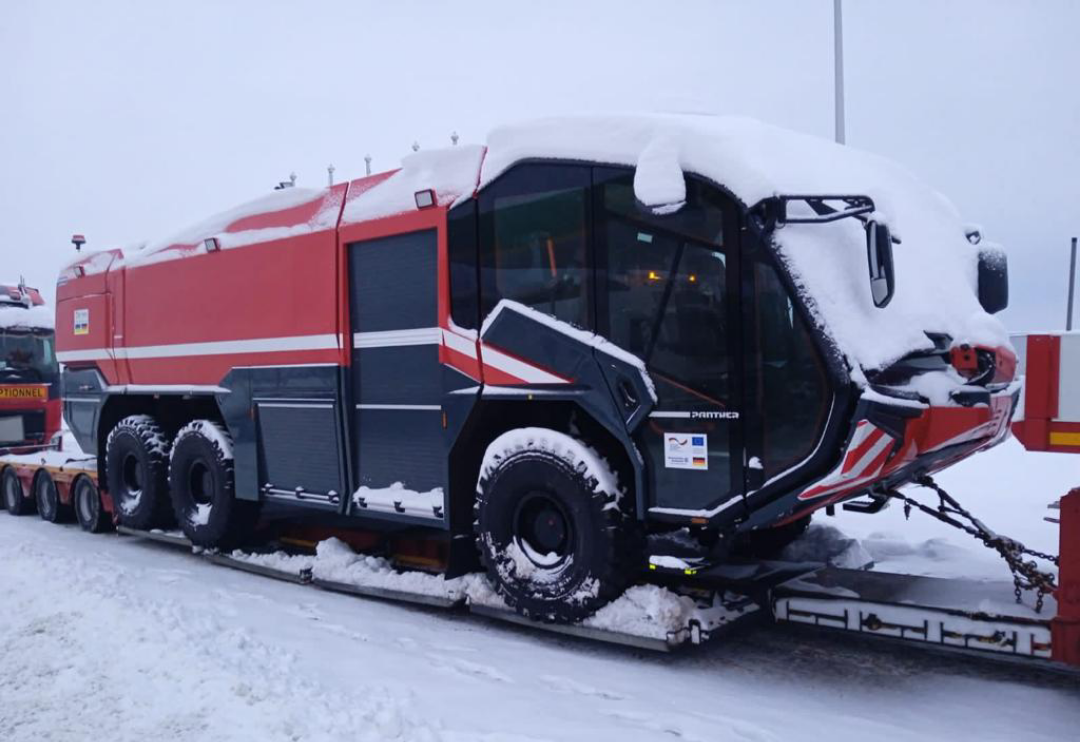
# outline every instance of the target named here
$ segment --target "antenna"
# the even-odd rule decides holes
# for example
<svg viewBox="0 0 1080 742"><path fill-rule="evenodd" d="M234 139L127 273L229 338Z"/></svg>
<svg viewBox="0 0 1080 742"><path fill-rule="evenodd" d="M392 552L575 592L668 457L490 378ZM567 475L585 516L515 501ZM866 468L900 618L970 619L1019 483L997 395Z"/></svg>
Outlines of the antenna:
<svg viewBox="0 0 1080 742"><path fill-rule="evenodd" d="M328 186L332 187L334 184L334 174L335 170L334 165L330 164L327 166L328 178Z"/></svg>
<svg viewBox="0 0 1080 742"><path fill-rule="evenodd" d="M371 166L372 158L370 154L364 156L366 171L366 175L371 176Z"/></svg>
<svg viewBox="0 0 1080 742"><path fill-rule="evenodd" d="M458 144L459 137L458 133L455 131L453 132L452 132L450 137L452 142L452 145L455 146Z"/></svg>
<svg viewBox="0 0 1080 742"><path fill-rule="evenodd" d="M71 239L72 244L74 244L78 253L80 251L82 246L86 241L85 237L81 234L74 234Z"/></svg>
<svg viewBox="0 0 1080 742"><path fill-rule="evenodd" d="M414 141L413 145L412 143L412 148L413 152L415 152L419 151L420 147L418 141Z"/></svg>

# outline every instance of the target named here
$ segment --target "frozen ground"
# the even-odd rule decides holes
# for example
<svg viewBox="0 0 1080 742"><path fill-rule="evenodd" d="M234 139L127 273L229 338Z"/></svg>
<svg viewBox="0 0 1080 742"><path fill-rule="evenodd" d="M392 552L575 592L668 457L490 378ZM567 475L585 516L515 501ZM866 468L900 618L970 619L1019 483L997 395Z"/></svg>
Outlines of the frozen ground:
<svg viewBox="0 0 1080 742"><path fill-rule="evenodd" d="M673 656L658 656L506 627L483 619L341 596L220 568L169 548L117 536L95 536L0 513L0 740L64 740L477 740L516 742L543 740L776 740L829 738L836 740L1062 740L1074 738L1080 719L1080 684L1076 679L838 638L755 628ZM1054 529L1041 521L1046 502L1080 479L1080 465L1069 457L1027 455L1011 442L939 478L992 525L1042 548L1054 547ZM862 539L884 570L1002 577L995 559L967 536L947 533L924 516L905 525L899 508L871 517L846 514L826 522Z"/></svg>

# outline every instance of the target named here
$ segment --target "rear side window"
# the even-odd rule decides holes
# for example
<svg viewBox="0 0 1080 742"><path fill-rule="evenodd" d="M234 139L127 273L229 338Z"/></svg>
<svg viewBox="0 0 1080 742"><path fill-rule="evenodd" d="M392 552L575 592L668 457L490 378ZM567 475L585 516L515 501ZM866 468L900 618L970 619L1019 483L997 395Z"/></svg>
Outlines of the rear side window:
<svg viewBox="0 0 1080 742"><path fill-rule="evenodd" d="M487 316L501 299L512 300L581 327L590 327L589 294L590 255L588 250L589 168L575 166L539 164L526 164L514 168L485 191L480 200L480 249L482 316Z"/></svg>

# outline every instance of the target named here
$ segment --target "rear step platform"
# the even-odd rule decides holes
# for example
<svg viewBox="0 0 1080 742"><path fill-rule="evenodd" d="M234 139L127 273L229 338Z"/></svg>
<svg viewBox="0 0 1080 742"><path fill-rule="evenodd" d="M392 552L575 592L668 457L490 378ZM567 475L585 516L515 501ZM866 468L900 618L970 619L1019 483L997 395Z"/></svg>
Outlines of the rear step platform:
<svg viewBox="0 0 1080 742"><path fill-rule="evenodd" d="M779 584L772 592L772 612L778 622L809 625L906 640L950 648L1045 659L1051 656L1051 619L1056 613L1056 602L1048 595L1041 614L1025 604L1015 604L1013 582L938 578L831 568L826 568Z"/></svg>

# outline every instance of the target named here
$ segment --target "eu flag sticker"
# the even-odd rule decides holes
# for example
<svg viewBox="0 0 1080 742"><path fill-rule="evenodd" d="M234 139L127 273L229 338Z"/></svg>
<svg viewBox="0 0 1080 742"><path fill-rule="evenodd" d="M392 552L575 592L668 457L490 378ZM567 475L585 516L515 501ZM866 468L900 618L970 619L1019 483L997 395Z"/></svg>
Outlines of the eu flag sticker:
<svg viewBox="0 0 1080 742"><path fill-rule="evenodd" d="M708 455L707 434L693 434L674 432L664 433L664 459L666 468L694 470L702 471L708 469Z"/></svg>

